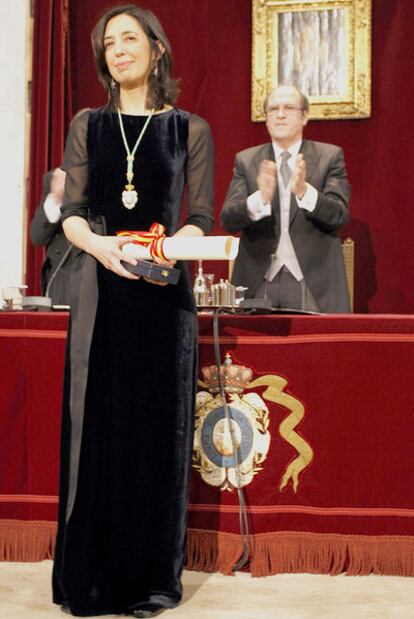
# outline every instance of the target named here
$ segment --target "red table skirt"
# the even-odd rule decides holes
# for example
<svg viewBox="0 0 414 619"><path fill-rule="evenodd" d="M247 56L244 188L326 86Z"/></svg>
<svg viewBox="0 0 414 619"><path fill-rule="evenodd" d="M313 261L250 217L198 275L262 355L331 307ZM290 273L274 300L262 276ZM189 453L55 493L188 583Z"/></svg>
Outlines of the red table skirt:
<svg viewBox="0 0 414 619"><path fill-rule="evenodd" d="M300 316L220 316L220 342L222 355L229 353L233 364L246 367L243 392L229 398L231 407L253 411L256 438L249 444L251 430L240 412L240 453L249 453L241 465L248 480L244 486L250 535L250 572L257 576L286 572L414 575L414 453L413 380L414 318L410 316L351 316ZM67 314L0 313L1 404L0 503L0 560L32 561L52 557L56 525L60 410ZM201 382L196 425L202 446L196 453L191 487L188 536L188 568L229 573L242 554L237 493L231 485L231 470L215 464L215 453L227 454L224 434L219 432L220 403L211 392L202 369L214 363L211 315L200 315L199 377ZM212 410L206 415L203 406Z"/></svg>

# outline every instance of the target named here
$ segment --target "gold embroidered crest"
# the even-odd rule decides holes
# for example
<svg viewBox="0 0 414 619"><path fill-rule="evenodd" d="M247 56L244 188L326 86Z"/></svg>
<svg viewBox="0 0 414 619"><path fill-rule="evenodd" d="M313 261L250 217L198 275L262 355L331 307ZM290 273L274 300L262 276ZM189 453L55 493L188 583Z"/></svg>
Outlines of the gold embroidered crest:
<svg viewBox="0 0 414 619"><path fill-rule="evenodd" d="M291 482L293 489L297 493L299 482L299 475L309 464L313 458L313 450L304 438L295 432L295 428L304 417L305 408L299 400L284 391L287 384L286 378L275 375L265 375L252 381L252 370L245 366L233 365L230 355L226 355L226 360L220 369L220 373L231 415L231 421L227 418L218 386L217 366L213 365L202 369L204 381L198 381L199 385L209 390L197 392L193 465L206 483L224 490L231 490L249 484L262 469L268 453L271 438L268 430L269 422L269 411L261 396L253 392L242 394L245 388L267 387L262 395L265 399L278 404L289 410L290 414L279 425L279 435L296 450L298 455L286 468L279 485L280 492ZM238 455L236 460L234 449Z"/></svg>
<svg viewBox="0 0 414 619"><path fill-rule="evenodd" d="M262 469L261 465L266 458L270 442L270 435L268 431L269 417L268 409L259 395L253 393L242 396L231 394L230 399L231 422L240 464L239 472L240 478L239 484L237 480L235 455L234 457L229 421L226 417L221 396L212 394L202 391L197 394L196 407L196 421L193 464L194 468L199 471L202 478L210 485L229 490L249 484L257 473Z"/></svg>

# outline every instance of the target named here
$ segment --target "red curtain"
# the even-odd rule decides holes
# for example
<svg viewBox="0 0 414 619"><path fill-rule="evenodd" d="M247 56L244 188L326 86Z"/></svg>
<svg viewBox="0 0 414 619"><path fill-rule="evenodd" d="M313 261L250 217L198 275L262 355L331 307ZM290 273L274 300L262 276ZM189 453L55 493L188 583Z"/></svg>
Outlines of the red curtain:
<svg viewBox="0 0 414 619"><path fill-rule="evenodd" d="M412 0L389 0L373 3L372 30L372 113L369 119L334 121L311 121L306 128L306 136L312 139L336 144L344 148L348 171L352 187L351 209L352 221L343 234L352 236L356 242L355 312L386 313L410 313L414 311L414 297L411 293L414 270L412 251L414 240L414 217L411 202L414 161L411 144L414 131L411 90L414 41L412 34ZM178 105L206 118L212 129L216 147L216 232L220 233L219 214L231 176L235 152L267 141L268 137L263 123L255 123L250 120L251 74L251 0L181 0L177 2L165 0L136 0L138 4L153 11L159 18L171 40L176 64L175 74L181 78L182 93ZM102 12L112 3L101 0L70 0L71 62L73 110L105 104L106 98L96 76L90 42L90 32ZM60 5L63 0L39 0L36 5L42 24L46 24L45 8ZM37 70L45 72L48 65L38 47L39 36L35 41L35 61L43 65ZM205 267L223 277L225 265L214 263ZM31 178L32 187L39 188L42 170ZM33 162L32 149L32 165L44 168L54 164L50 161ZM50 110L50 125L56 132L58 120ZM34 88L45 96L34 75ZM34 116L35 130L39 120ZM43 139L39 143L41 147L46 143ZM46 119L46 108L41 111Z"/></svg>
<svg viewBox="0 0 414 619"><path fill-rule="evenodd" d="M30 157L29 186L29 206L28 221L29 225L40 198L42 178L43 174L61 163L68 124L72 115L70 55L69 30L69 0L34 0L33 64L31 110ZM33 247L27 234L27 254L26 277L30 294L40 294L40 269L44 254L44 248Z"/></svg>

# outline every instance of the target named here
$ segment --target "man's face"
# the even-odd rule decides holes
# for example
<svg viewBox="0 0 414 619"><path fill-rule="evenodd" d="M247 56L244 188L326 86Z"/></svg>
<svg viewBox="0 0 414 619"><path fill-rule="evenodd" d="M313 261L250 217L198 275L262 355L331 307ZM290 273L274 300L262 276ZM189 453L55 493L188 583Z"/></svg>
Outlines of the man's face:
<svg viewBox="0 0 414 619"><path fill-rule="evenodd" d="M281 147L287 149L302 138L303 128L306 124L308 120L308 114L302 111L300 104L300 97L295 88L288 86L282 86L273 90L270 95L267 103L266 118L266 125L271 139Z"/></svg>

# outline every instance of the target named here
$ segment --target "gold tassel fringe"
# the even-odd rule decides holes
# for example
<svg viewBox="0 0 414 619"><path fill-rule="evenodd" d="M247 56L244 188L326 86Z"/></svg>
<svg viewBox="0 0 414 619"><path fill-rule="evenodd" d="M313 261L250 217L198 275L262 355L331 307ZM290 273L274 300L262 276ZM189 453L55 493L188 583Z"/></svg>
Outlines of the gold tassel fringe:
<svg viewBox="0 0 414 619"><path fill-rule="evenodd" d="M372 536L298 532L275 532L252 535L250 569L252 576L259 577L281 573L307 573L336 575L345 571L348 575L361 575L376 574L406 576L414 576L414 537L386 535ZM239 535L205 530L189 529L187 548L187 569L208 572L219 572L231 575L233 567L242 554L242 548Z"/></svg>
<svg viewBox="0 0 414 619"><path fill-rule="evenodd" d="M300 532L292 532L258 533L251 536L251 550L250 571L253 576L258 577L281 573L309 573L334 575L345 572L349 575L361 575L376 574L406 576L414 576L414 537L387 535L371 536ZM0 520L0 561L34 562L53 558L54 554L56 531L56 522L36 521ZM193 529L187 531L187 569L208 572L220 572L226 575L233 575L232 569L242 555L243 550L239 534Z"/></svg>
<svg viewBox="0 0 414 619"><path fill-rule="evenodd" d="M56 531L57 526L56 522L42 521L29 521L11 520L0 520L0 561L31 562L35 562L47 559L52 559L54 554Z"/></svg>

